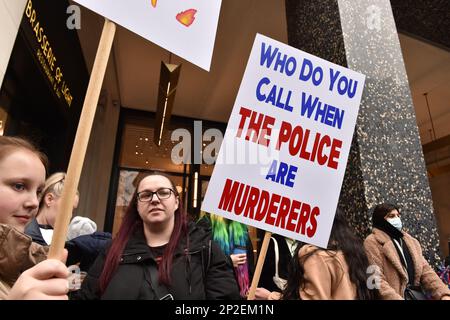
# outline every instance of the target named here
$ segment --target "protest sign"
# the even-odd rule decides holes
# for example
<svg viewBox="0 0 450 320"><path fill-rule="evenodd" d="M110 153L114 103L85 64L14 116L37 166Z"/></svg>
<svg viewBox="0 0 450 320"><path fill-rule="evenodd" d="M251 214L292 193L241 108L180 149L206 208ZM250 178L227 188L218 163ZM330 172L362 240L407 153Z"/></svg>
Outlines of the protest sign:
<svg viewBox="0 0 450 320"><path fill-rule="evenodd" d="M255 40L209 185L202 206L203 210L271 232L326 248L335 214L349 153L365 79L364 75L327 61L258 34Z"/></svg>
<svg viewBox="0 0 450 320"><path fill-rule="evenodd" d="M94 0L74 0L79 4L99 14L150 41L202 68L209 72L211 62L221 4L221 0L210 0L206 1L192 0L187 1L167 0L135 0L131 1L115 0L102 1Z"/></svg>

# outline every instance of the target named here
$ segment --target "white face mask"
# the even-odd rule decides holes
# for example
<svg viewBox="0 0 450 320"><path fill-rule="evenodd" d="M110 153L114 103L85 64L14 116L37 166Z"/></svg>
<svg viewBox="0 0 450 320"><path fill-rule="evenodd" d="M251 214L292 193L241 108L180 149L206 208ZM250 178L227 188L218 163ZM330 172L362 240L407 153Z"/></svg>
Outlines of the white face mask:
<svg viewBox="0 0 450 320"><path fill-rule="evenodd" d="M398 217L394 217L396 218L387 219L387 220L389 223L400 231L402 230L402 222L400 218Z"/></svg>

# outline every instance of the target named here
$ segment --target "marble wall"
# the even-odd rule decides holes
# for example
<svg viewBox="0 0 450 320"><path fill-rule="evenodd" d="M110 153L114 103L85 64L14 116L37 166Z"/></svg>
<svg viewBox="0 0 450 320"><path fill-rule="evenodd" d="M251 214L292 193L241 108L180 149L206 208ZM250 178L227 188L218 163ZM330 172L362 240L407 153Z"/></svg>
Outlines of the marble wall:
<svg viewBox="0 0 450 320"><path fill-rule="evenodd" d="M370 232L371 209L377 204L383 202L391 202L400 206L405 227L408 232L419 240L424 250L424 254L432 264L439 260L438 234L432 204L432 200L410 91L391 6L389 0L362 0L358 1L342 0L322 1L302 0L286 0L286 7L289 44L302 50L362 73L367 76L353 141L339 201L339 207L347 213L349 221L359 235L363 238Z"/></svg>
<svg viewBox="0 0 450 320"><path fill-rule="evenodd" d="M450 1L446 0L404 0L400 1L392 0L391 3L395 21L398 30L402 32L420 39L431 42L435 45L441 46L449 50L450 46Z"/></svg>

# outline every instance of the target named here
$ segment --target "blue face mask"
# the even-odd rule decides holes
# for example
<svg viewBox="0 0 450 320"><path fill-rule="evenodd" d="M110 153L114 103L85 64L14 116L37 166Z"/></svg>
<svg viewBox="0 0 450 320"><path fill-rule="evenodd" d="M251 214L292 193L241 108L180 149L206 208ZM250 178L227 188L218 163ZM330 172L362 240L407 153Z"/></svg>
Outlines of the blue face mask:
<svg viewBox="0 0 450 320"><path fill-rule="evenodd" d="M388 219L386 220L393 226L400 231L402 230L402 222L400 218L398 217L394 218Z"/></svg>

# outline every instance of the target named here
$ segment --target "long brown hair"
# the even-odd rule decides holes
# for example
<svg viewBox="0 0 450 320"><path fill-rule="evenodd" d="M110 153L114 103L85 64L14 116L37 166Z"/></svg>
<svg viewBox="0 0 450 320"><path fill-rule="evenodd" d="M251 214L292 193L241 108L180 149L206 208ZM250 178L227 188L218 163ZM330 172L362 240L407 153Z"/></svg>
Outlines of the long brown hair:
<svg viewBox="0 0 450 320"><path fill-rule="evenodd" d="M135 233L139 228L143 228L143 222L139 215L137 208L137 194L139 186L142 180L147 177L156 175L166 177L170 182L176 198L180 196L172 180L165 174L158 172L146 172L139 175L135 190L131 201L127 209L121 226L116 236L113 241L105 260L104 267L99 282L100 294L104 293L110 281L120 262L120 259L125 247L129 240L131 235ZM174 214L174 227L169 241L164 251L161 263L159 267L159 282L164 284L170 287L171 281L170 271L172 266L175 249L179 245L181 237L187 237L187 221L186 214L183 212L181 202Z"/></svg>
<svg viewBox="0 0 450 320"><path fill-rule="evenodd" d="M301 248L304 244L300 243L297 247L289 266L289 274L286 286L282 294L282 300L301 299L299 289L303 288L305 284L305 272L304 265L306 260L318 251L322 250L330 255L335 255L338 250L342 251L349 268L349 275L351 282L356 286L356 299L363 300L372 300L376 298L376 292L369 290L366 283L367 277L366 271L369 265L369 261L364 248L362 240L358 238L350 228L347 223L344 212L338 209L335 216L327 249L316 249L300 258L298 254Z"/></svg>

